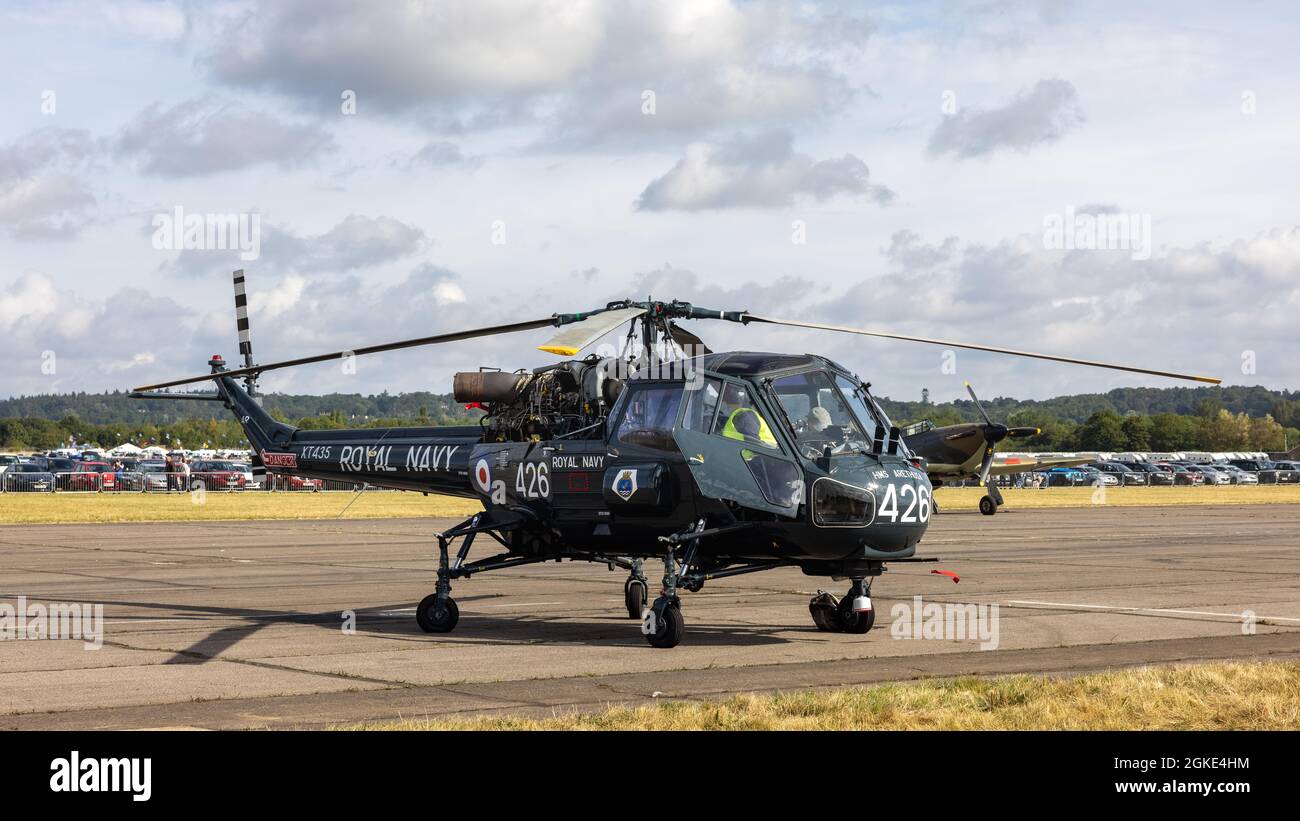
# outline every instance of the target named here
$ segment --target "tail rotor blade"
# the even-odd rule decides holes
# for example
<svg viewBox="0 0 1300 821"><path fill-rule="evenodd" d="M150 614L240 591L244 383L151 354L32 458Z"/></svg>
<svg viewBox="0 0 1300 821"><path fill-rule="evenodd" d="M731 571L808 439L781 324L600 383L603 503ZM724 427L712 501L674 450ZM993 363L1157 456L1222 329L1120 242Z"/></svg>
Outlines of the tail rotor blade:
<svg viewBox="0 0 1300 821"><path fill-rule="evenodd" d="M249 320L248 307L244 270L240 269L233 272L233 278L236 314L240 353L243 357L246 367L253 366L252 353L251 332Z"/></svg>

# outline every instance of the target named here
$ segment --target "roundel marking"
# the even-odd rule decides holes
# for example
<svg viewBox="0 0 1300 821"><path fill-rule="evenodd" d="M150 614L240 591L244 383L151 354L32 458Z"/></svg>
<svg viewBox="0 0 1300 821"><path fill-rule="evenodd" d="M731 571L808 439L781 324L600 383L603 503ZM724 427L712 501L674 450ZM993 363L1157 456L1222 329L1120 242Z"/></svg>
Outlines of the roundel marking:
<svg viewBox="0 0 1300 821"><path fill-rule="evenodd" d="M479 488L484 492L490 492L491 486L491 474L489 465L486 459L479 459L475 467L474 478Z"/></svg>

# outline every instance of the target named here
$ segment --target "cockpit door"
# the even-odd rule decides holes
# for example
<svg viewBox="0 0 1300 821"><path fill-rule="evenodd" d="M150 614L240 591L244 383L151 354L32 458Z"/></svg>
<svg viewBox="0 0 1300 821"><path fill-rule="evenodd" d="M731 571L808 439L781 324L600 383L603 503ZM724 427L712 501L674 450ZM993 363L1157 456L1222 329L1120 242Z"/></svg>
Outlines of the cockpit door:
<svg viewBox="0 0 1300 821"><path fill-rule="evenodd" d="M793 517L804 497L803 474L797 463L782 451L773 431L774 420L756 399L752 386L746 383L708 377L688 387L681 418L674 431L674 438L702 495L709 498L733 501L745 507Z"/></svg>

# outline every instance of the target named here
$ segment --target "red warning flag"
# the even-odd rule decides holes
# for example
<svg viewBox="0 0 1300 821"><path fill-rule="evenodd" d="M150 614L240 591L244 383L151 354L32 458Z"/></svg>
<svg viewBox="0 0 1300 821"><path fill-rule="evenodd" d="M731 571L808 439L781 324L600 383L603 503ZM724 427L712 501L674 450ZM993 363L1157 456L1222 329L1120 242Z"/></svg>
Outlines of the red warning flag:
<svg viewBox="0 0 1300 821"><path fill-rule="evenodd" d="M951 578L955 584L960 582L960 578L955 572L939 570L935 570L930 570L931 574L947 576Z"/></svg>

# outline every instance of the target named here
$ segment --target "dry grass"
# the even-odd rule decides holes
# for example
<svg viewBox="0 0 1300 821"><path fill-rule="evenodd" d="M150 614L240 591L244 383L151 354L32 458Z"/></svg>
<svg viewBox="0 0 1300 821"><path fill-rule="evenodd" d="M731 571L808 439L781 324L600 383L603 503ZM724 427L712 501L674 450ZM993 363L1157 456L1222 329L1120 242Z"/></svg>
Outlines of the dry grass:
<svg viewBox="0 0 1300 821"><path fill-rule="evenodd" d="M612 707L602 712L536 719L503 717L439 720L408 720L346 727L341 729L420 730L752 730L955 729L1006 730L1055 729L1094 730L1137 729L1300 729L1300 663L1219 663L1172 667L1148 667L1063 678L1024 675L995 678L969 678L773 694L743 694L721 701L674 701L635 707Z"/></svg>
<svg viewBox="0 0 1300 821"><path fill-rule="evenodd" d="M1227 485L1207 487L1107 487L1102 494L1092 487L1034 489L1002 489L1007 509L1055 508L1105 506L1151 506L1237 504L1300 504L1300 484L1250 486ZM986 492L981 488L943 488L936 489L934 496L943 510L977 509L979 498Z"/></svg>
<svg viewBox="0 0 1300 821"><path fill-rule="evenodd" d="M347 507L346 518L407 518L468 516L482 508L476 501L431 494L427 497L416 493L368 493L354 503L352 493L270 493L254 491L242 493L207 493L202 504L194 504L189 494L0 494L0 524L108 523L117 522L336 518ZM1199 504L1300 504L1300 485L1258 486L1111 488L1105 491L1104 504L1114 506L1153 506ZM1003 490L1008 509L1094 507L1093 488L1054 488L1045 490ZM941 488L934 493L944 510L976 510L982 488Z"/></svg>
<svg viewBox="0 0 1300 821"><path fill-rule="evenodd" d="M356 519L467 516L483 508L476 501L432 494L427 497L417 493L387 492L370 492L354 500L354 493L275 493L251 491L242 493L211 492L204 495L202 504L196 504L189 494L130 493L126 494L0 494L0 524L106 523L121 522L278 519L327 519L340 517Z"/></svg>

